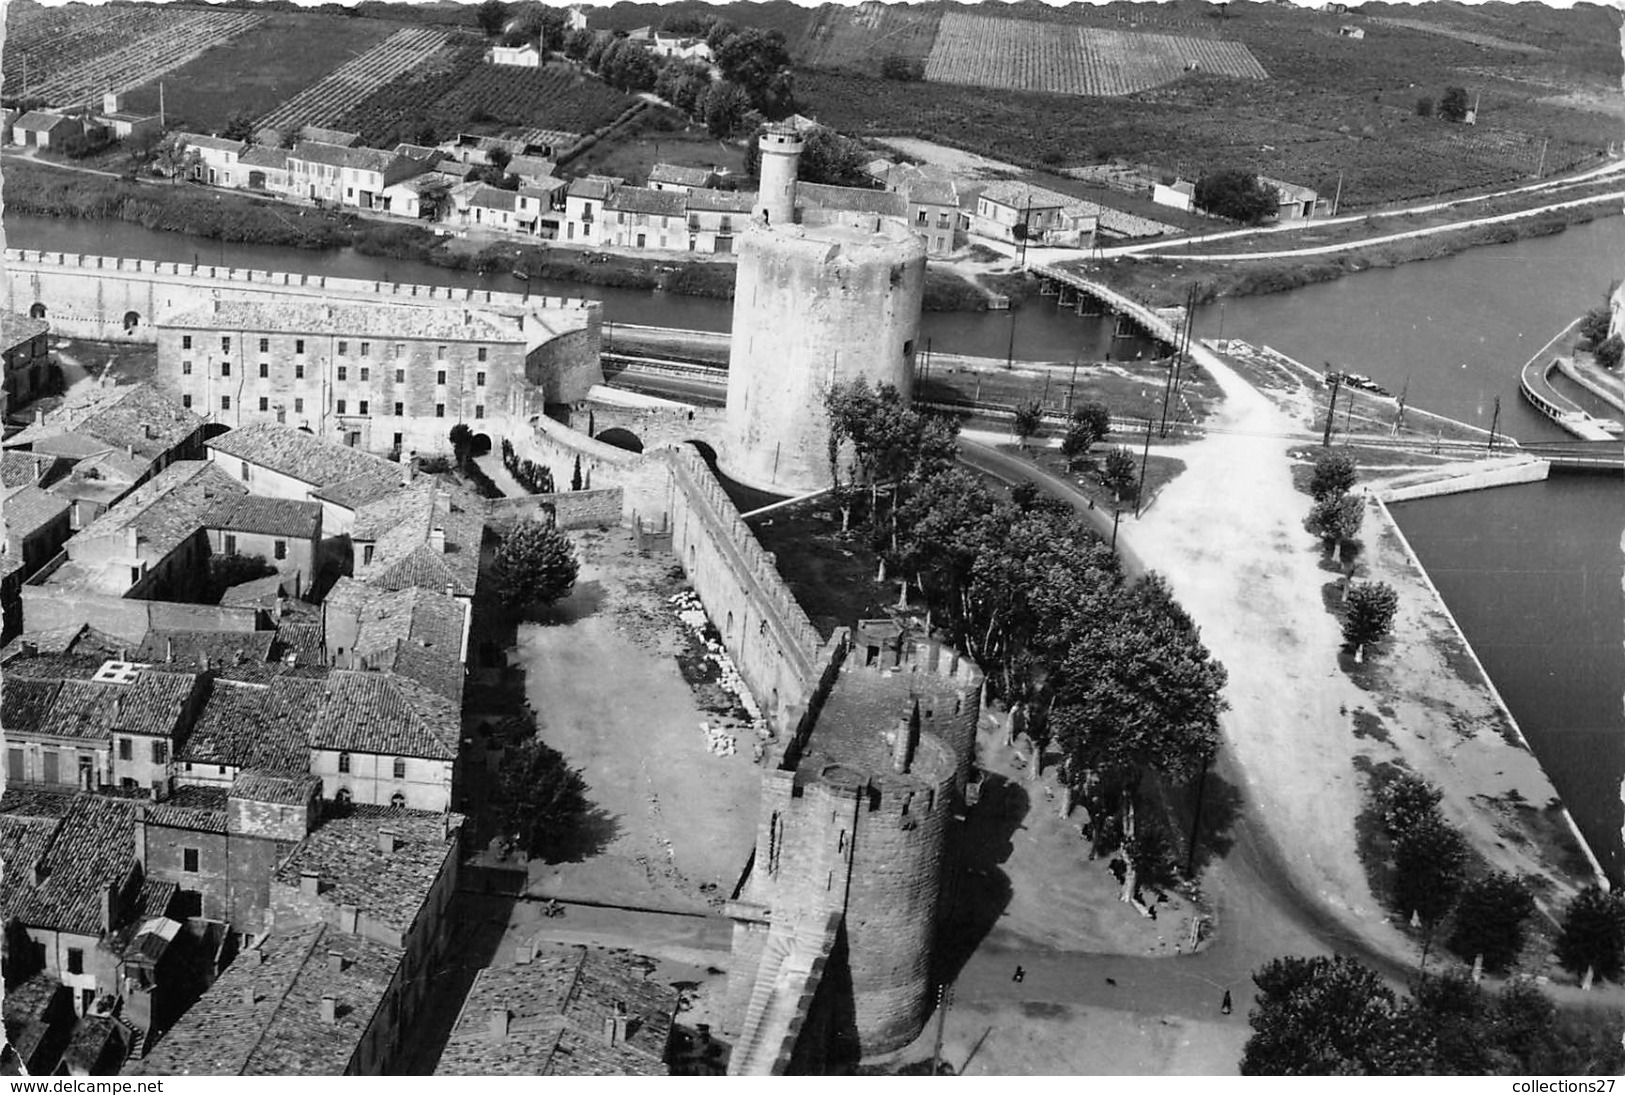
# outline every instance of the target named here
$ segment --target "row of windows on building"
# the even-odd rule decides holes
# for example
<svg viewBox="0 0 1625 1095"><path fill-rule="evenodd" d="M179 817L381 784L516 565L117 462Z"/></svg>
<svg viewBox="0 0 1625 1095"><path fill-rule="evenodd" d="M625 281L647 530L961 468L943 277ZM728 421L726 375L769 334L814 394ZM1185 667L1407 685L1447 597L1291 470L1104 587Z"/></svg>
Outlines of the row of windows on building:
<svg viewBox="0 0 1625 1095"><path fill-rule="evenodd" d="M336 342L336 352L338 356L349 356L349 341L341 339ZM296 337L293 341L295 355L306 354L306 339ZM221 336L221 353L231 354L232 336ZM361 340L358 344L360 357L370 357L372 344ZM259 337L258 348L260 353L270 353L270 337ZM405 343L394 343L393 348L393 357L398 358L405 356ZM182 350L193 349L193 335L182 334ZM484 362L488 360L488 348L480 345L477 349L477 361ZM436 358L443 361L446 357L447 345L441 344L436 346Z"/></svg>
<svg viewBox="0 0 1625 1095"><path fill-rule="evenodd" d="M370 417L370 400L358 400L354 417ZM335 413L339 415L350 415L348 399L336 399ZM258 400L258 411L268 412L272 409L269 396L260 396ZM296 396L293 400L293 414L304 414L305 399ZM220 410L227 411L232 410L232 396L223 394L220 398ZM405 417L404 402L393 402L393 417ZM446 403L435 403L434 418L446 418ZM189 409L193 408L193 397L191 393L182 393L182 406ZM473 409L473 419L484 419L484 404L476 404Z"/></svg>
<svg viewBox="0 0 1625 1095"><path fill-rule="evenodd" d="M270 363L261 361L258 366L258 377L264 379L270 379ZM348 366L336 366L336 381L349 382ZM232 363L224 360L220 365L220 377L227 378L232 377ZM183 359L181 369L182 375L190 376L194 374L193 361ZM394 381L398 384L406 384L406 369L396 368L394 372ZM370 382L371 369L363 365L359 370L358 378L360 382ZM476 387L484 387L487 383L487 373L481 370L476 372ZM448 373L443 369L436 372L436 385L446 386ZM294 379L305 380L305 366L297 363L294 367Z"/></svg>

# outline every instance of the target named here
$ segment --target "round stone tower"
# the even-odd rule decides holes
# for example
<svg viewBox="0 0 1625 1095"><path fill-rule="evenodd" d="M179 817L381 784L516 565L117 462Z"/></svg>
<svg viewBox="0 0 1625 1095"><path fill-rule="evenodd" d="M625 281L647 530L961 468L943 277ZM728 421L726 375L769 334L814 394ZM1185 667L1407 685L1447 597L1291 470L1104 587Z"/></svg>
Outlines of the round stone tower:
<svg viewBox="0 0 1625 1095"><path fill-rule="evenodd" d="M727 392L728 449L721 459L727 474L750 486L782 493L802 493L831 486L828 452L829 423L823 408L824 393L833 385L861 377L872 385L891 384L910 399L925 280L926 247L902 220L877 216L819 225L787 224L770 212L771 227L755 225L740 241Z"/></svg>
<svg viewBox="0 0 1625 1095"><path fill-rule="evenodd" d="M771 227L793 224L799 160L804 144L800 134L791 126L780 123L771 125L760 139L759 193L753 211L754 219Z"/></svg>

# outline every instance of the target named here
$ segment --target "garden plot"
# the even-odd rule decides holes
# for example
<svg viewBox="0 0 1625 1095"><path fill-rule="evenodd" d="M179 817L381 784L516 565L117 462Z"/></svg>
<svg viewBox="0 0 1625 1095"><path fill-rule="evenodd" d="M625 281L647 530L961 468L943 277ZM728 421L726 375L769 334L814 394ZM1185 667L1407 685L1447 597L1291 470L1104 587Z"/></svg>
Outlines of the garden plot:
<svg viewBox="0 0 1625 1095"><path fill-rule="evenodd" d="M259 120L256 128L286 131L307 125L328 126L347 113L359 101L440 50L451 37L447 32L430 28L415 28L398 31L378 45L345 64Z"/></svg>
<svg viewBox="0 0 1625 1095"><path fill-rule="evenodd" d="M28 65L28 95L65 103L98 100L104 92L120 92L146 83L185 64L212 47L256 26L263 17L248 12L137 11L119 12L99 21L74 20L63 31L16 50L6 50L7 94L22 94L22 72L18 70L16 88L11 87L12 68ZM35 20L28 27L36 32L44 20Z"/></svg>
<svg viewBox="0 0 1625 1095"><path fill-rule="evenodd" d="M1266 79L1269 75L1245 45L1231 41L1090 27L1062 29L1053 24L957 12L945 13L925 68L927 80L1009 90L1096 96L1122 96L1165 84L1192 70L1245 79Z"/></svg>

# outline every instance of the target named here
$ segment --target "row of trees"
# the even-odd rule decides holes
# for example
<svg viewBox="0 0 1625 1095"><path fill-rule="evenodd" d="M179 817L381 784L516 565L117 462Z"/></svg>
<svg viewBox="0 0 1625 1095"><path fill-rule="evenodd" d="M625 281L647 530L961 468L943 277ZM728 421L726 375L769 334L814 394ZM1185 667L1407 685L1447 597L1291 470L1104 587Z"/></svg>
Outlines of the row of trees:
<svg viewBox="0 0 1625 1095"><path fill-rule="evenodd" d="M1305 530L1320 538L1328 553L1336 551L1344 567L1343 597L1344 607L1342 627L1344 640L1358 662L1367 647L1382 640L1390 633L1398 604L1397 593L1384 582L1353 582L1355 551L1365 509L1363 499L1350 493L1357 480L1353 459L1344 453L1323 450L1317 454L1308 489L1314 501L1305 523Z"/></svg>
<svg viewBox="0 0 1625 1095"><path fill-rule="evenodd" d="M866 500L875 546L900 581L905 604L910 586L924 594L930 619L986 672L989 691L1002 698L1034 742L1033 775L1038 775L1046 746L1059 745L1065 812L1078 802L1090 809L1095 853L1121 848L1130 866L1123 883L1125 900L1134 897L1139 874L1166 859L1168 840L1136 814L1141 787L1153 774L1177 785L1197 775L1216 751L1225 673L1202 644L1194 624L1156 574L1127 582L1112 551L1068 508L1021 490L1011 502L998 499L981 479L953 464L956 423L915 411L889 386L872 389L860 379L830 389L824 400L832 428L828 458L845 529L850 527L854 508Z"/></svg>
<svg viewBox="0 0 1625 1095"><path fill-rule="evenodd" d="M1258 994L1249 1021L1254 1032L1244 1048L1242 1075L1615 1075L1625 1068L1625 1052L1618 1037L1619 1015L1565 1014L1532 983L1518 979L1492 994L1461 975L1425 978L1406 996L1394 993L1377 973L1351 957L1286 957L1273 960L1253 975Z"/></svg>
<svg viewBox="0 0 1625 1095"><path fill-rule="evenodd" d="M753 114L776 117L794 109L793 79L788 48L782 32L738 27L716 16L700 20L668 20L665 29L705 40L722 79L714 81L710 64L676 57L660 59L643 46L605 31L574 30L562 36L560 47L568 56L586 64L612 86L630 92L651 91L705 126L715 137L729 138L754 127Z"/></svg>

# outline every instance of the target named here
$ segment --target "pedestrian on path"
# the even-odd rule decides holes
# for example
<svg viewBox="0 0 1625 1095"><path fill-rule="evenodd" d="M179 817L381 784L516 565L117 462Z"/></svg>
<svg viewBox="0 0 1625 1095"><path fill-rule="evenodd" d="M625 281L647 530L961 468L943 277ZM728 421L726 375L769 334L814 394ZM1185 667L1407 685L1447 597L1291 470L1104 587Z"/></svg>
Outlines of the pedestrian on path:
<svg viewBox="0 0 1625 1095"><path fill-rule="evenodd" d="M1025 977L1025 972L1024 967L1018 964L1014 972L1012 980L1017 983L1023 982Z"/></svg>
<svg viewBox="0 0 1625 1095"><path fill-rule="evenodd" d="M1230 990L1224 992L1221 1008L1221 1013L1229 1016L1232 1012L1232 996Z"/></svg>

